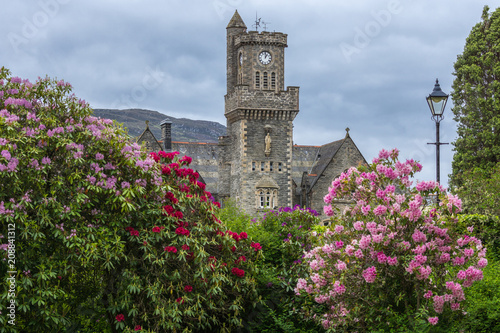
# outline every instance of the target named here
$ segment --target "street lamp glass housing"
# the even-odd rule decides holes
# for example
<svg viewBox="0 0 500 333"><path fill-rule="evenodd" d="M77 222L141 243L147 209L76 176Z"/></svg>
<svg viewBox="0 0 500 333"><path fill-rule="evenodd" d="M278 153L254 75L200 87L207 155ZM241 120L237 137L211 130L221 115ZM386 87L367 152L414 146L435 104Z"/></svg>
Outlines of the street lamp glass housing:
<svg viewBox="0 0 500 333"><path fill-rule="evenodd" d="M447 103L448 95L444 93L441 89L437 79L436 78L436 83L434 87L433 91L426 99L433 117L434 116L442 117L443 115L446 104Z"/></svg>

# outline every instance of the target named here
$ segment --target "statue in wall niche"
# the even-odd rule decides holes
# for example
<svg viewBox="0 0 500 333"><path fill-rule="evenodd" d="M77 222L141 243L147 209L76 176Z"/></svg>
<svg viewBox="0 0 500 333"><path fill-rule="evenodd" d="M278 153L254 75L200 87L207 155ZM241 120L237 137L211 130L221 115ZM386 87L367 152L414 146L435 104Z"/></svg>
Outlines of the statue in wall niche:
<svg viewBox="0 0 500 333"><path fill-rule="evenodd" d="M265 138L265 155L268 156L270 155L271 151L271 140L270 133L268 132Z"/></svg>

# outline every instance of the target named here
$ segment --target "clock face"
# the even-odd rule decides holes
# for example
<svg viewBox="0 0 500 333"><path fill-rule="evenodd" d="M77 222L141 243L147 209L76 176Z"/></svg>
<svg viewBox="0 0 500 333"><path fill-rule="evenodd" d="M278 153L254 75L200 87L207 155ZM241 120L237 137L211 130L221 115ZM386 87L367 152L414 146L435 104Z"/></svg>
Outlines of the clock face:
<svg viewBox="0 0 500 333"><path fill-rule="evenodd" d="M270 63L272 59L272 58L271 54L267 51L262 51L259 55L259 62L260 60L261 64L266 65Z"/></svg>

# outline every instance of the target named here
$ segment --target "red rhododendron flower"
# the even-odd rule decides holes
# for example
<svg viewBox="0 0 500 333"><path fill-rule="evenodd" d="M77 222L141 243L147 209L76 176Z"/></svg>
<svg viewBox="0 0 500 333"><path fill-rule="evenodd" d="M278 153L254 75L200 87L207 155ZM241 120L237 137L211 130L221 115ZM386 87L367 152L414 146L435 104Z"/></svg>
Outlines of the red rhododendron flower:
<svg viewBox="0 0 500 333"><path fill-rule="evenodd" d="M139 236L139 231L135 230L131 230L130 233L131 236Z"/></svg>
<svg viewBox="0 0 500 333"><path fill-rule="evenodd" d="M159 233L161 231L160 227L156 226L152 228L152 232Z"/></svg>
<svg viewBox="0 0 500 333"><path fill-rule="evenodd" d="M231 269L232 274L233 274L239 277L243 277L245 274L244 270L240 269L236 267L235 267Z"/></svg>
<svg viewBox="0 0 500 333"><path fill-rule="evenodd" d="M260 243L258 243L252 242L251 244L251 248L252 246L255 250L256 251L260 250L261 248L262 250L262 245L261 247Z"/></svg>
<svg viewBox="0 0 500 333"><path fill-rule="evenodd" d="M183 217L183 213L181 211L177 211L173 213L172 216L178 219L182 219Z"/></svg>
<svg viewBox="0 0 500 333"><path fill-rule="evenodd" d="M168 205L164 206L163 208L166 212L166 213L170 215L174 212L174 208L172 206Z"/></svg>
<svg viewBox="0 0 500 333"><path fill-rule="evenodd" d="M164 251L169 252L177 253L177 248L173 246L166 246L164 249Z"/></svg>
<svg viewBox="0 0 500 333"><path fill-rule="evenodd" d="M167 158L168 156L166 152L164 151L159 151L158 154L160 157Z"/></svg>
<svg viewBox="0 0 500 333"><path fill-rule="evenodd" d="M151 157L156 161L154 162L159 162L160 158L155 152L151 152L150 154L150 158Z"/></svg>
<svg viewBox="0 0 500 333"><path fill-rule="evenodd" d="M185 301L181 298L183 297L180 297L176 299L176 302L181 304Z"/></svg>
<svg viewBox="0 0 500 333"><path fill-rule="evenodd" d="M170 174L171 171L169 167L165 166L162 168L162 174Z"/></svg>
<svg viewBox="0 0 500 333"><path fill-rule="evenodd" d="M206 185L204 183L197 181L197 186L203 190L205 190Z"/></svg>
<svg viewBox="0 0 500 333"><path fill-rule="evenodd" d="M118 322L124 321L124 316L123 314L119 314L115 317Z"/></svg>
<svg viewBox="0 0 500 333"><path fill-rule="evenodd" d="M221 204L218 202L214 202L213 204L219 208L221 208Z"/></svg>
<svg viewBox="0 0 500 333"><path fill-rule="evenodd" d="M173 193L171 192L167 192L165 198L166 196L166 199L170 200L173 204L177 204L178 203L178 199L176 198L175 197Z"/></svg>
<svg viewBox="0 0 500 333"><path fill-rule="evenodd" d="M182 162L187 165L188 165L192 162L192 158L188 156L183 156L180 160L180 162Z"/></svg>
<svg viewBox="0 0 500 333"><path fill-rule="evenodd" d="M135 331L139 331L143 329L142 328L140 325L136 325L134 329Z"/></svg>
<svg viewBox="0 0 500 333"><path fill-rule="evenodd" d="M192 286L188 285L187 284L184 288L185 291L188 292L192 292L193 288Z"/></svg>
<svg viewBox="0 0 500 333"><path fill-rule="evenodd" d="M234 245L231 249L232 252L235 252L236 251L236 247Z"/></svg>
<svg viewBox="0 0 500 333"><path fill-rule="evenodd" d="M182 249L186 251L187 251L191 248L189 246L185 244L186 245L182 245Z"/></svg>
<svg viewBox="0 0 500 333"><path fill-rule="evenodd" d="M125 230L131 232L129 231L134 230L134 228L129 226L130 227L126 227Z"/></svg>
<svg viewBox="0 0 500 333"><path fill-rule="evenodd" d="M188 236L190 234L189 230L185 229L181 227L178 227L175 232L175 233L179 235L183 235Z"/></svg>
<svg viewBox="0 0 500 333"><path fill-rule="evenodd" d="M239 235L240 239L247 239L248 237L247 233L245 232L241 232Z"/></svg>

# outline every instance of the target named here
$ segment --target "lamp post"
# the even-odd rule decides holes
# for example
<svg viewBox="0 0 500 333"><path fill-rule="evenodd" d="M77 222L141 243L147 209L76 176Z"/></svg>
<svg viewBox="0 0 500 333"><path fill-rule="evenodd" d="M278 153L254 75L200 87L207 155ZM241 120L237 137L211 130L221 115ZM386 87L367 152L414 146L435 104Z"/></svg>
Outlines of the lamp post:
<svg viewBox="0 0 500 333"><path fill-rule="evenodd" d="M440 145L449 144L447 143L442 143L438 140L440 139L439 130L440 121L444 118L443 113L448 99L448 95L444 93L441 89L439 83L437 78L436 82L432 92L426 99L432 114L432 118L436 124L436 143L427 143L436 145L436 181L440 184ZM439 198L437 200L439 203Z"/></svg>

